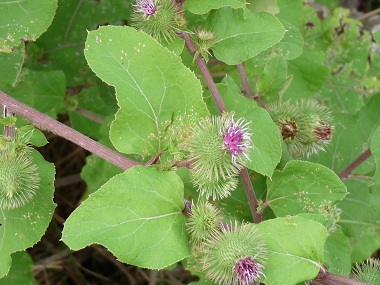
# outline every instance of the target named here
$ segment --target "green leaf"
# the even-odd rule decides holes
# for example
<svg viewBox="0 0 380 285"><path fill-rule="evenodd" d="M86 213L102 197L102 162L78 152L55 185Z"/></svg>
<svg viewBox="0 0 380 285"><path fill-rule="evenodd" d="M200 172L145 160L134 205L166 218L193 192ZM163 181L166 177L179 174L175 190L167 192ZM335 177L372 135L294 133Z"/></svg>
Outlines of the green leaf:
<svg viewBox="0 0 380 285"><path fill-rule="evenodd" d="M7 84L14 86L16 84L24 62L25 50L25 44L23 43L17 47L13 49L11 53L0 52L0 60L2 67L0 70L0 87L1 87Z"/></svg>
<svg viewBox="0 0 380 285"><path fill-rule="evenodd" d="M275 171L271 179L267 179L267 186L268 188L266 204L270 206L277 216L296 215L300 213L319 213L324 211L326 207L330 207L345 197L347 193L345 186L336 174L328 168L321 165L305 161L298 161L294 160L287 163L283 171Z"/></svg>
<svg viewBox="0 0 380 285"><path fill-rule="evenodd" d="M373 33L373 36L376 41L378 44L379 46L380 44L380 31L375 31L377 32Z"/></svg>
<svg viewBox="0 0 380 285"><path fill-rule="evenodd" d="M181 117L183 122L210 115L203 101L200 82L191 71L187 69L176 55L164 48L154 39L142 32L138 32L134 29L129 27L118 27L108 26L89 33L86 43L85 55L91 68L103 80L116 88L116 95L120 108L111 127L110 138L117 150L124 153L135 153L143 156L154 155L166 147L162 139L167 125Z"/></svg>
<svg viewBox="0 0 380 285"><path fill-rule="evenodd" d="M243 8L246 4L245 0L205 0L201 1L197 0L186 0L183 5L183 9L189 11L194 14L203 14L207 13L211 10L214 9L218 9L224 7L230 7L234 9Z"/></svg>
<svg viewBox="0 0 380 285"><path fill-rule="evenodd" d="M0 2L0 12L2 16L0 18L0 51L11 52L13 47L18 46L23 41L34 41L44 32L45 32L52 22L57 6L57 0L41 0L39 1L4 1Z"/></svg>
<svg viewBox="0 0 380 285"><path fill-rule="evenodd" d="M320 223L300 217L289 217L285 218L278 218L265 221L257 225L258 228L262 234L269 250L269 257L264 269L264 273L267 277L262 281L266 284L274 285L283 284L296 284L301 281L310 280L314 278L322 267L323 261L324 245L328 235L327 230Z"/></svg>
<svg viewBox="0 0 380 285"><path fill-rule="evenodd" d="M281 157L281 149L280 136L277 125L275 125L267 111L257 106L257 104L254 100L248 99L242 96L239 88L231 78L226 77L223 81L223 83L218 85L219 90L227 108L230 112L235 111L236 115L236 119L242 117L251 122L249 125L249 129L252 134L252 141L254 145L254 148L250 149L249 152L250 161L246 163L247 167L257 172L270 177L272 176L274 169L279 162Z"/></svg>
<svg viewBox="0 0 380 285"><path fill-rule="evenodd" d="M47 144L48 142L45 136L42 132L31 125L27 125L20 127L17 131L19 136L25 136L25 139L23 140L25 143L29 142L33 145L37 147L41 147Z"/></svg>
<svg viewBox="0 0 380 285"><path fill-rule="evenodd" d="M355 114L364 104L364 92L361 92L360 85L356 79L349 76L345 74L346 73L339 73L334 76L330 76L326 82L323 86L320 93L323 101L329 106L331 110L336 111L343 113ZM351 69L346 70L351 73Z"/></svg>
<svg viewBox="0 0 380 285"><path fill-rule="evenodd" d="M40 176L40 187L35 196L30 202L19 208L8 210L4 210L0 209L0 261L0 278L8 273L11 263L11 259L10 255L15 252L20 251L32 246L39 241L44 234L51 220L55 206L53 202L54 184L54 178L55 172L53 164L46 162L43 158L37 151L33 151L33 161L38 167L38 172Z"/></svg>
<svg viewBox="0 0 380 285"><path fill-rule="evenodd" d="M34 92L34 107L39 110L39 111L49 115L51 117L56 118L58 112L62 107L64 97L66 93L66 83L65 76L64 72L60 70L46 71L39 71L25 70L24 68L23 72L22 79L29 83L33 86Z"/></svg>
<svg viewBox="0 0 380 285"><path fill-rule="evenodd" d="M370 196L371 196L370 200L370 204L373 211L374 211L378 214L380 214L380 207L379 203L380 199L380 127L379 125L372 135L370 147L371 152L376 164L376 169L375 173L373 177L373 184L374 184L371 188Z"/></svg>
<svg viewBox="0 0 380 285"><path fill-rule="evenodd" d="M352 251L349 239L347 237L339 226L334 232L330 234L326 242L325 247L325 264L329 272L345 276L349 276L351 271L351 253Z"/></svg>
<svg viewBox="0 0 380 285"><path fill-rule="evenodd" d="M297 100L301 98L314 98L316 94L325 82L329 75L329 70L325 63L325 54L319 50L315 50L305 47L303 49L302 55L294 60L288 61L288 74L293 75L293 79L289 87L285 93L284 99L290 99Z"/></svg>
<svg viewBox="0 0 380 285"><path fill-rule="evenodd" d="M254 13L263 12L271 13L272 14L276 14L279 12L279 8L277 4L277 0L251 0L247 1L249 2L248 8Z"/></svg>
<svg viewBox="0 0 380 285"><path fill-rule="evenodd" d="M0 279L0 285L8 285L12 284L16 285L20 284L27 285L35 285L40 284L34 280L33 275L32 269L33 261L27 252L23 251L21 252L17 252L12 255L12 266L6 277Z"/></svg>
<svg viewBox="0 0 380 285"><path fill-rule="evenodd" d="M40 68L41 62L51 70L61 69L65 72L68 86L82 86L87 84L94 85L96 78L94 74L87 65L83 52L86 38L87 32L98 28L99 25L124 25L129 19L132 9L132 5L135 1L116 0L98 1L72 1L60 0L54 20L48 31L39 38L33 46L41 51L34 59L34 63L35 69Z"/></svg>
<svg viewBox="0 0 380 285"><path fill-rule="evenodd" d="M262 94L266 96L277 96L278 94L283 88L287 79L287 64L285 58L281 55L279 55L269 60L265 66L263 73L257 83L257 90Z"/></svg>
<svg viewBox="0 0 380 285"><path fill-rule="evenodd" d="M302 54L304 44L304 40L301 33L299 29L284 20L280 19L281 23L282 23L286 30L286 32L284 36L281 41L273 46L273 49L277 50L279 49L281 50L281 54L285 57L286 60L292 60L298 57Z"/></svg>
<svg viewBox="0 0 380 285"><path fill-rule="evenodd" d="M277 0L278 5L280 9L280 13L277 16L279 19L284 20L299 29L304 25L304 5L302 0Z"/></svg>
<svg viewBox="0 0 380 285"><path fill-rule="evenodd" d="M244 19L243 9L235 10L229 7L211 11L203 28L214 31L215 37L215 44L212 48L215 57L220 60L230 65L238 64L257 55L268 48L279 42L283 37L285 33L285 29L279 20L274 15L262 12L253 14Z"/></svg>
<svg viewBox="0 0 380 285"><path fill-rule="evenodd" d="M340 221L340 224L346 236L349 237L352 247L352 262L360 262L365 259L369 258L372 254L380 248L380 214L373 211L370 206L371 200L369 185L369 179L345 179L344 181L347 187L349 193L345 199L337 205L343 210Z"/></svg>
<svg viewBox="0 0 380 285"><path fill-rule="evenodd" d="M184 206L183 182L174 172L160 172L155 168L147 168L138 166L114 177L94 193L77 208L66 221L61 239L71 248L77 250L93 243L101 244L108 248L120 261L145 268L161 269L178 261L190 255L190 251L187 234L185 228L185 217L182 213Z"/></svg>

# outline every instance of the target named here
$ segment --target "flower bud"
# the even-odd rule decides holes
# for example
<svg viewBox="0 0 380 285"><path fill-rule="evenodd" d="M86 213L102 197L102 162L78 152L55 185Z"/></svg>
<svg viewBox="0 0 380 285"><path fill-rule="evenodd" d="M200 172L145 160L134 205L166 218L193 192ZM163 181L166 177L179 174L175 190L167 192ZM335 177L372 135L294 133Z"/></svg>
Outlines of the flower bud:
<svg viewBox="0 0 380 285"><path fill-rule="evenodd" d="M290 102L276 103L269 106L268 111L281 132L283 140L287 144L289 151L293 156L298 157L304 155L308 157L313 153L317 154L319 150L325 151L325 146L331 141L334 127L331 123L332 119L331 115L327 107L320 105L316 100L302 100L301 102L293 105Z"/></svg>
<svg viewBox="0 0 380 285"><path fill-rule="evenodd" d="M39 174L37 170L37 166L32 162L32 158L28 152L24 152L14 155L13 155L8 151L4 151L0 157L0 208L5 210L21 207L31 200L39 187L40 179Z"/></svg>
<svg viewBox="0 0 380 285"><path fill-rule="evenodd" d="M353 273L353 278L364 283L372 285L379 285L380 283L380 260L378 259L371 258L364 262L359 265L357 263Z"/></svg>
<svg viewBox="0 0 380 285"><path fill-rule="evenodd" d="M246 160L249 159L247 151L251 147L251 137L247 127L248 123L241 119L235 122L232 115L225 114L219 117L203 118L193 127L190 138L188 148L190 152L190 159L194 161L192 164L194 183L198 187L201 194L205 194L206 198L211 197L215 199L227 197L237 186L238 181L237 177Z"/></svg>
<svg viewBox="0 0 380 285"><path fill-rule="evenodd" d="M183 29L186 24L186 20L178 12L177 6L170 0L137 0L134 6L134 11L131 16L132 26L139 30L143 31L160 41L163 39L168 42L173 40L176 35L176 32Z"/></svg>
<svg viewBox="0 0 380 285"><path fill-rule="evenodd" d="M197 205L193 205L192 209L192 213L188 220L186 224L188 231L190 234L190 242L195 250L201 249L206 241L210 237L212 233L220 229L220 223L222 222L223 218L222 212L213 206L213 205L206 201L207 202L201 202Z"/></svg>
<svg viewBox="0 0 380 285"><path fill-rule="evenodd" d="M264 275L262 271L267 257L267 250L261 235L253 224L243 224L239 228L235 222L235 227L230 226L222 227L222 231L213 234L205 245L204 256L204 269L206 272L206 277L220 284L237 284L246 285L258 280Z"/></svg>

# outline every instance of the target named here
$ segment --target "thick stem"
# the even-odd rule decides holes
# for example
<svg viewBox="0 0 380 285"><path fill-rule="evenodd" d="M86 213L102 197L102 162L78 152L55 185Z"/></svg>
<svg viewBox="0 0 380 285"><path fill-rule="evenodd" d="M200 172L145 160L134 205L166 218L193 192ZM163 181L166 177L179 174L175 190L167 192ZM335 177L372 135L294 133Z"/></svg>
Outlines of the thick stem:
<svg viewBox="0 0 380 285"><path fill-rule="evenodd" d="M254 191L249 175L247 168L244 167L241 171L240 174L243 184L248 201L253 219L255 223L259 223L263 221L263 216L262 212L258 212L257 209L259 205L258 204L257 198Z"/></svg>
<svg viewBox="0 0 380 285"><path fill-rule="evenodd" d="M363 153L354 161L338 175L341 180L345 179L358 167L367 159L371 156L371 152L369 149Z"/></svg>
<svg viewBox="0 0 380 285"><path fill-rule="evenodd" d="M348 285L367 285L369 284L365 283L352 279L351 279L341 276L327 272L326 271L326 276L325 274L324 279L335 281Z"/></svg>
<svg viewBox="0 0 380 285"><path fill-rule="evenodd" d="M31 121L35 124L47 130L76 144L94 154L102 158L120 168L126 170L134 166L142 164L125 157L121 154L108 148L101 144L65 125L34 109L14 99L0 90L0 103L13 112Z"/></svg>
<svg viewBox="0 0 380 285"><path fill-rule="evenodd" d="M222 99L214 81L207 67L206 63L204 59L201 55L200 55L195 58L195 60L198 66L213 97L215 101L220 112L222 113L227 111L226 107ZM196 48L191 39L188 33L182 32L181 36L185 41L186 46L193 57L196 51Z"/></svg>

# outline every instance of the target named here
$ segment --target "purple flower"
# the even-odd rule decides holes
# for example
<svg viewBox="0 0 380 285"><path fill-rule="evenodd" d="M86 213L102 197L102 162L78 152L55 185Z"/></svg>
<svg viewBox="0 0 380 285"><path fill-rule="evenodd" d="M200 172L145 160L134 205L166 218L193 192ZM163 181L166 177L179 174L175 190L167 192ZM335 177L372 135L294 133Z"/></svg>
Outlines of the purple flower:
<svg viewBox="0 0 380 285"><path fill-rule="evenodd" d="M224 134L223 133L224 144L227 149L232 155L233 162L236 163L237 157L241 154L245 156L249 161L250 159L245 151L253 146L249 145L251 144L251 135L247 126L248 126L249 122L247 123L244 122L244 119L240 119L235 122L233 116L227 121L227 127Z"/></svg>
<svg viewBox="0 0 380 285"><path fill-rule="evenodd" d="M143 15L145 16L151 16L155 14L157 10L157 5L151 0L137 0L135 5L132 6L136 7L135 13L136 12L145 14Z"/></svg>
<svg viewBox="0 0 380 285"><path fill-rule="evenodd" d="M260 274L264 276L265 277L264 273L260 270L264 267L260 264L255 262L252 257L246 257L246 258L239 260L236 264L234 269L236 273L241 284L246 285L250 284L258 280L260 276Z"/></svg>

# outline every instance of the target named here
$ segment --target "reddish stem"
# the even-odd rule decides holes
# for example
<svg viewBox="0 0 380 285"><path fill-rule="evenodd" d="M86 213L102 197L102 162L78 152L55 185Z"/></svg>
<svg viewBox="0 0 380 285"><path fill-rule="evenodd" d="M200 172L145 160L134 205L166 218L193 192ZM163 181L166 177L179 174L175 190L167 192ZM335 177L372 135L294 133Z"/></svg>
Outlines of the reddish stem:
<svg viewBox="0 0 380 285"><path fill-rule="evenodd" d="M109 162L122 169L126 170L134 166L142 164L132 160L115 151L112 150L86 136L63 124L38 111L14 99L0 90L0 103L13 112L31 121L35 124L49 131L74 143Z"/></svg>
<svg viewBox="0 0 380 285"><path fill-rule="evenodd" d="M342 171L338 175L341 180L348 178L350 174L366 160L371 156L371 151L368 149L363 153L354 161L346 168Z"/></svg>
<svg viewBox="0 0 380 285"><path fill-rule="evenodd" d="M203 57L200 55L195 58L197 64L216 103L220 112L222 113L227 111L226 107L222 99L214 81ZM241 176L251 212L255 223L260 223L263 219L262 213L257 212L258 203L248 172L248 170L244 167L241 172ZM186 33L182 33L181 37L185 40L186 47L193 56L196 52L196 48L191 40L190 36Z"/></svg>
<svg viewBox="0 0 380 285"><path fill-rule="evenodd" d="M209 71L203 56L199 55L195 59L199 69L200 70L211 93L215 101L220 112L222 113L227 111L226 107L222 99L214 81ZM191 39L189 35L189 34L184 32L180 35L185 41L186 46L193 57L195 53L196 52L196 48Z"/></svg>
<svg viewBox="0 0 380 285"><path fill-rule="evenodd" d="M249 84L248 79L246 75L245 69L243 63L241 63L237 65L237 68L242 82L243 88L243 92L250 98L258 102L262 107L267 108L267 105L261 100L260 96L255 96Z"/></svg>

